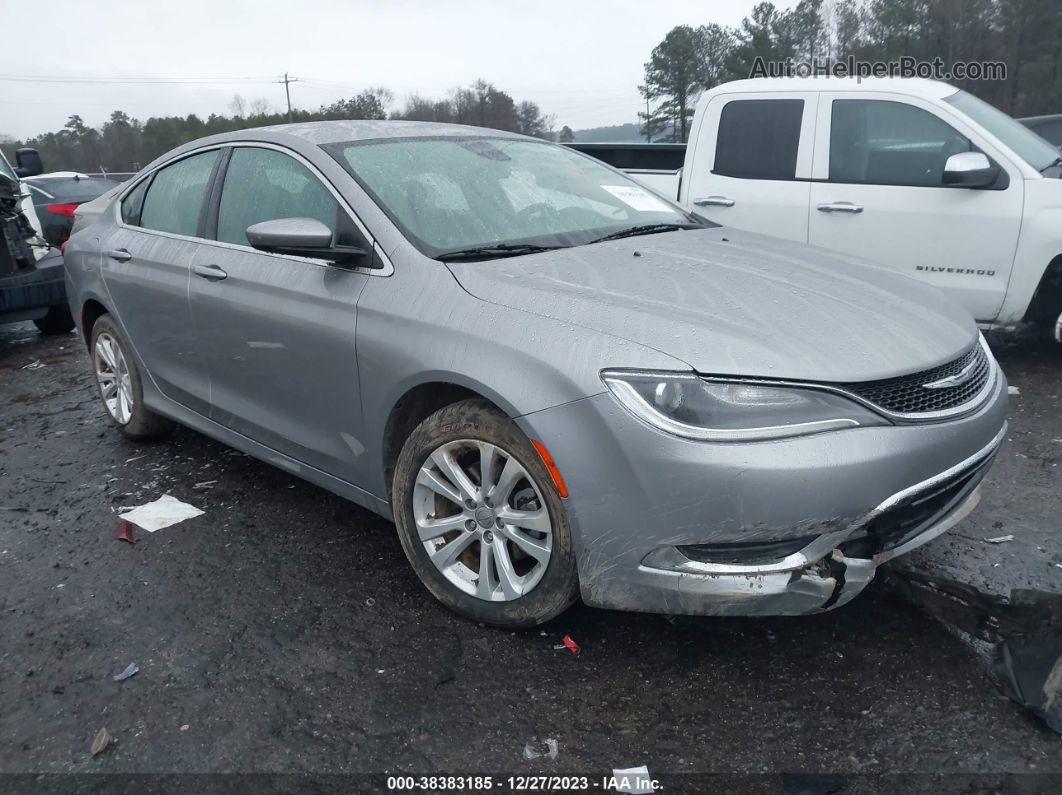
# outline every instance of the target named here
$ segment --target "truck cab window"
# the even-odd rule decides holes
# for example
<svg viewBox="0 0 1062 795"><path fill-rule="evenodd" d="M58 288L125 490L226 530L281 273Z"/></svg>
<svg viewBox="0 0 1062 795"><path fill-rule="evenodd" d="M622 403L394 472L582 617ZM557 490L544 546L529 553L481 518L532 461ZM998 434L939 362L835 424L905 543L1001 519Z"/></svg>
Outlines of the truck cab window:
<svg viewBox="0 0 1062 795"><path fill-rule="evenodd" d="M795 173L804 103L802 99L780 100L737 100L727 103L721 112L713 173L718 175L748 179L793 180Z"/></svg>
<svg viewBox="0 0 1062 795"><path fill-rule="evenodd" d="M888 185L938 187L942 185L945 163L951 155L972 150L970 141L936 116L920 108L905 103L882 100L834 100L831 115L829 178L830 182Z"/></svg>

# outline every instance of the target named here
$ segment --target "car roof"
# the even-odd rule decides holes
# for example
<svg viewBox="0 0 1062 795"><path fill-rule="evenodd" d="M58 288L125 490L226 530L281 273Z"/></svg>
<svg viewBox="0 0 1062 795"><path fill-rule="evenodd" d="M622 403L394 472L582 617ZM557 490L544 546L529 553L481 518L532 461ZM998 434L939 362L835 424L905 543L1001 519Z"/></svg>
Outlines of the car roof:
<svg viewBox="0 0 1062 795"><path fill-rule="evenodd" d="M258 127L217 134L191 141L161 155L137 173L143 173L184 154L203 147L240 142L261 142L287 146L304 154L310 154L310 150L336 143L393 139L412 139L428 137L498 137L538 141L542 140L500 130L463 125L401 120L334 120L330 121L305 122Z"/></svg>
<svg viewBox="0 0 1062 795"><path fill-rule="evenodd" d="M245 138L247 133L262 132L279 133L298 137L318 145L351 141L429 137L457 137L482 136L519 138L524 136L499 130L465 125L418 121L392 120L334 120L266 126L243 132Z"/></svg>
<svg viewBox="0 0 1062 795"><path fill-rule="evenodd" d="M818 76L820 77L756 78L732 81L711 89L710 94L731 93L785 92L789 91L816 92L856 92L879 91L919 96L928 99L942 99L955 93L960 89L945 82L921 78L874 78L840 77Z"/></svg>

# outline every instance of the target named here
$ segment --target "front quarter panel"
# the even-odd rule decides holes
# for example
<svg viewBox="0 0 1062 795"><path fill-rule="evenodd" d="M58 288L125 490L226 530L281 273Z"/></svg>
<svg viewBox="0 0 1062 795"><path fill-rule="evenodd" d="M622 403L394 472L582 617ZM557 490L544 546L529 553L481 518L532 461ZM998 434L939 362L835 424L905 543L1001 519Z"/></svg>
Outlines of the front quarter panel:
<svg viewBox="0 0 1062 795"><path fill-rule="evenodd" d="M379 465L372 468L367 489L380 496L387 494L383 461L384 433L391 410L408 391L423 383L440 382L460 385L489 398L512 418L604 392L599 372L606 367L689 370L682 362L643 346L613 336L477 299L465 292L445 265L425 257L407 245L391 254L396 272L390 277L370 280L358 304L357 345L366 433L366 454Z"/></svg>
<svg viewBox="0 0 1062 795"><path fill-rule="evenodd" d="M1025 191L1025 206L1022 227L1019 238L1015 261L1004 302L996 320L997 325L1010 326L1023 320L1048 265L1062 253L1062 180L1037 177L1024 181Z"/></svg>

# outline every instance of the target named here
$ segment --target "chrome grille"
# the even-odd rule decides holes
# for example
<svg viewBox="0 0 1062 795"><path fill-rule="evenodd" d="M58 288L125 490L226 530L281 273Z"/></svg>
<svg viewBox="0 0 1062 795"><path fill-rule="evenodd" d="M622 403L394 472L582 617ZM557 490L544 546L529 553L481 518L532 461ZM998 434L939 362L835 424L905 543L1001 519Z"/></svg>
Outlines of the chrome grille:
<svg viewBox="0 0 1062 795"><path fill-rule="evenodd" d="M909 375L880 380L838 385L839 387L888 412L907 415L914 415L953 410L962 408L976 397L985 386L992 372L990 360L983 345L978 343L973 349L957 359L941 366ZM968 379L953 386L944 385L937 388L927 388L926 384L933 384L961 374L973 365Z"/></svg>

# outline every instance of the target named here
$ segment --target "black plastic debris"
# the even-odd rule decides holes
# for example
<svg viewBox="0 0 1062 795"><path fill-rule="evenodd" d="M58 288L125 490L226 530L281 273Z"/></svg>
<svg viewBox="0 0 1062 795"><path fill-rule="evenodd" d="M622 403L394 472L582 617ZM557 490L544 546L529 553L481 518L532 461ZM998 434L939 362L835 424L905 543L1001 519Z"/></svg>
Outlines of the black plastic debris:
<svg viewBox="0 0 1062 795"><path fill-rule="evenodd" d="M992 669L1006 695L1038 716L1053 730L1062 734L1062 595L1031 589L1012 589L1008 598L983 593L970 585L943 577L908 570L894 571L887 578L890 585L908 600L920 606L936 618L969 635L995 645Z"/></svg>

